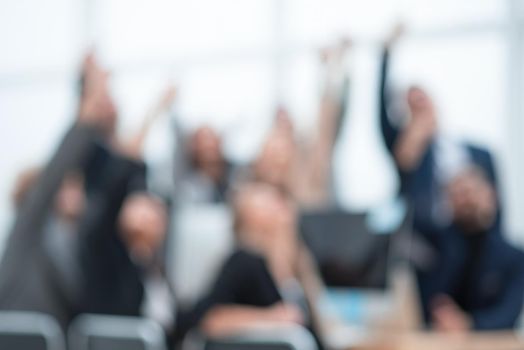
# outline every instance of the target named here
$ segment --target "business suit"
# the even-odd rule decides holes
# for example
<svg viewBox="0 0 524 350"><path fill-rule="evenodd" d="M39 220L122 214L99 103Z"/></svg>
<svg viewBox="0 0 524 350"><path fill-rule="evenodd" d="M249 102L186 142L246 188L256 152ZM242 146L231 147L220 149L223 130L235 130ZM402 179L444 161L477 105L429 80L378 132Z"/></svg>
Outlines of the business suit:
<svg viewBox="0 0 524 350"><path fill-rule="evenodd" d="M438 223L439 214L437 206L441 205L445 189L438 177L438 169L439 144L436 135L429 143L420 160L416 168L410 171L404 171L397 164L396 168L400 184L399 192L408 202L413 210L415 228L422 229L427 225L431 226L436 225L446 226L450 222ZM387 81L389 69L390 54L387 48L383 50L380 70L379 97L380 128L387 151L393 156L396 143L402 131L400 127L394 123L390 112L391 104L389 93L387 89ZM486 178L498 193L498 181L492 156L488 150L468 143L463 143L457 146L466 154L471 166L479 168L484 174ZM496 223L500 226L502 220L501 215L501 203L499 199Z"/></svg>
<svg viewBox="0 0 524 350"><path fill-rule="evenodd" d="M142 280L142 272L139 266L132 261L128 250L119 234L118 221L120 210L125 199L132 191L145 191L145 165L141 162L133 161L107 151L105 159L102 165L103 171L103 178L99 179L95 193L91 196L86 214L79 231L80 239L80 264L84 277L81 312L129 316L139 316L144 293L144 286Z"/></svg>
<svg viewBox="0 0 524 350"><path fill-rule="evenodd" d="M445 229L426 230L422 233L439 254L432 265L417 271L418 281L426 321L430 320L430 306L434 297L440 294L448 295L472 318L474 330L483 330L511 329L515 326L523 306L524 290L524 253L509 245L502 237L495 226L486 232L468 236L461 231L459 227L452 225Z"/></svg>
<svg viewBox="0 0 524 350"><path fill-rule="evenodd" d="M450 295L472 318L474 328L481 330L513 328L522 308L524 292L524 254L511 246L504 240L502 233L500 201L497 197L497 210L494 222L488 230L473 236L468 235L455 224L451 216L448 221L439 221L438 205L445 194L445 185L438 177L438 139L433 138L422 155L417 167L408 173L397 166L400 183L400 194L406 198L413 210L414 228L418 237L423 239L435 253L435 258L428 263L415 265L420 293L425 318L428 323L431 317L430 310L433 298L440 294ZM380 126L386 148L392 156L401 131L391 120L389 110L389 98L386 86L389 62L389 51L385 49L382 56L380 87ZM465 143L459 146L467 156L469 163L482 171L486 179L498 193L497 178L494 164L490 153L483 148Z"/></svg>
<svg viewBox="0 0 524 350"><path fill-rule="evenodd" d="M64 176L70 171L84 168L89 162L98 135L95 129L87 126L76 125L69 130L57 150L20 207L8 240L0 268L0 310L35 311L44 313L54 316L64 327L72 315L76 306L65 292L56 267L51 259L44 243L44 237L45 227L54 205L54 199L61 186Z"/></svg>

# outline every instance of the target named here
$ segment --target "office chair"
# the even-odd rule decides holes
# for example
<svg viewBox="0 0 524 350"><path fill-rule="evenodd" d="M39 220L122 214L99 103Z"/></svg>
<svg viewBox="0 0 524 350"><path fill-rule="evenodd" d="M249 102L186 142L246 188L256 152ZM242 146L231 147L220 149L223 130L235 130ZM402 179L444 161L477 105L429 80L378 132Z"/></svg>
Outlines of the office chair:
<svg viewBox="0 0 524 350"><path fill-rule="evenodd" d="M68 339L70 348L76 350L166 350L165 337L164 333L160 326L154 322L150 320L140 318L98 315L82 315L74 320L68 331Z"/></svg>
<svg viewBox="0 0 524 350"><path fill-rule="evenodd" d="M57 322L50 316L44 314L31 312L0 311L0 349L4 349L8 350L12 349L35 350L65 350L65 341L61 330Z"/></svg>
<svg viewBox="0 0 524 350"><path fill-rule="evenodd" d="M297 325L288 325L266 325L262 327L256 327L233 336L223 338L207 339L199 332L193 332L188 335L184 342L182 349L185 350L317 350L318 346L313 336L308 330L301 326Z"/></svg>

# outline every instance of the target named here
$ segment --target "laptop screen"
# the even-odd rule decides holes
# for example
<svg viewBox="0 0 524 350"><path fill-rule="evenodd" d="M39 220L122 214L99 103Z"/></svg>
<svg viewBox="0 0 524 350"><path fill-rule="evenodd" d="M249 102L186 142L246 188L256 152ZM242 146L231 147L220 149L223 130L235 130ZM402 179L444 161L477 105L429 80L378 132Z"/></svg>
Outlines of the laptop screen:
<svg viewBox="0 0 524 350"><path fill-rule="evenodd" d="M301 214L300 223L300 235L316 261L325 284L329 287L363 288L370 289L386 289L389 254L391 235L374 233L369 228L366 213L351 213L340 211L325 211L321 212L309 212Z"/></svg>

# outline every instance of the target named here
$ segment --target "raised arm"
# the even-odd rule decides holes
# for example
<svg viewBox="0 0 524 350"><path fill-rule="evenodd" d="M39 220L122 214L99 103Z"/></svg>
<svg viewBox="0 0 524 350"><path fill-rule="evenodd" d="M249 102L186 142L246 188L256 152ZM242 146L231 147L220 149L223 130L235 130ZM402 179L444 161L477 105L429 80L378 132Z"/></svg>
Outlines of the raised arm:
<svg viewBox="0 0 524 350"><path fill-rule="evenodd" d="M393 153L394 145L399 133L398 129L391 123L390 118L388 112L388 103L389 103L387 90L386 83L389 65L389 51L388 47L383 49L382 58L380 72L379 99L380 127L383 139L387 148L390 153Z"/></svg>
<svg viewBox="0 0 524 350"><path fill-rule="evenodd" d="M109 94L107 82L107 72L100 68L92 56L88 56L84 65L84 76L83 89L77 119L74 126L69 131L37 181L29 193L27 198L20 209L11 234L13 244L26 244L33 247L39 246L37 243L41 237L37 233L41 231L55 197L67 172L71 170L84 168L94 150L96 139L112 132L116 121L115 109Z"/></svg>
<svg viewBox="0 0 524 350"><path fill-rule="evenodd" d="M120 150L127 156L134 159L141 160L142 158L143 151L146 138L155 122L170 108L174 101L176 96L176 89L170 85L164 92L159 99L151 108L143 119L142 125L136 133L129 139L119 143Z"/></svg>
<svg viewBox="0 0 524 350"><path fill-rule="evenodd" d="M382 52L380 67L379 94L379 105L380 127L383 139L387 148L390 153L393 153L395 143L399 134L399 129L391 121L391 117L389 114L388 110L390 102L389 99L389 95L387 83L389 71L390 59L390 52L392 47L402 34L404 29L399 25L394 30L384 45Z"/></svg>
<svg viewBox="0 0 524 350"><path fill-rule="evenodd" d="M306 197L312 197L313 201L320 201L327 200L331 189L331 168L333 152L346 116L351 82L346 70L347 51L351 44L347 41L343 41L337 47L327 50L324 54L325 81L315 130L312 141L306 145L301 161L305 166L305 172L308 176L307 188L314 193Z"/></svg>
<svg viewBox="0 0 524 350"><path fill-rule="evenodd" d="M52 209L55 197L60 188L63 179L68 172L75 169L83 168L94 148L95 141L97 137L97 130L89 125L83 124L77 124L68 131L55 153L34 184L20 208L11 233L10 240L10 244L23 244L34 247L38 245L41 238L40 234L51 209Z"/></svg>

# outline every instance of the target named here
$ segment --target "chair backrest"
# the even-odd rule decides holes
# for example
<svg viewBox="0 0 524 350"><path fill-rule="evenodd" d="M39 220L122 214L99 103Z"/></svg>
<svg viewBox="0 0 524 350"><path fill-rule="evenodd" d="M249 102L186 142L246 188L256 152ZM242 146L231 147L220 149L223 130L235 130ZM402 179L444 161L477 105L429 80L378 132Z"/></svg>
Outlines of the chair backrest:
<svg viewBox="0 0 524 350"><path fill-rule="evenodd" d="M57 322L50 316L44 314L29 312L0 311L0 349L13 350L17 349L30 350L65 350L65 342L63 334Z"/></svg>
<svg viewBox="0 0 524 350"><path fill-rule="evenodd" d="M183 344L183 350L318 350L318 345L310 331L299 325L269 324L264 324L247 329L243 332L234 336L217 339L206 339L196 332L190 333Z"/></svg>
<svg viewBox="0 0 524 350"><path fill-rule="evenodd" d="M69 349L80 350L166 350L165 337L164 333L161 327L153 321L140 318L115 316L95 315L81 315L72 323L68 332Z"/></svg>
<svg viewBox="0 0 524 350"><path fill-rule="evenodd" d="M232 250L234 242L234 237L232 233L232 220L230 211L225 205L190 205L176 208L173 217L173 225L168 250L168 275L172 283L177 300L181 307L191 307L207 290L215 278L224 260Z"/></svg>

